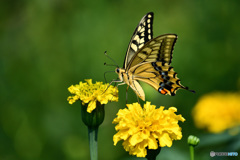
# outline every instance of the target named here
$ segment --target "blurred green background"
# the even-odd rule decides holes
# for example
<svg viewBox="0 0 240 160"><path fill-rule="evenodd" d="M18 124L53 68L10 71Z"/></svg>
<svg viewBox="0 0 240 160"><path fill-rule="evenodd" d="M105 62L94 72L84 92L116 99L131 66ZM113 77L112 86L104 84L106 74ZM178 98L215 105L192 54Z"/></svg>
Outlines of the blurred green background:
<svg viewBox="0 0 240 160"><path fill-rule="evenodd" d="M179 124L183 129L183 140L174 142L172 148L163 148L158 158L167 160L174 159L178 156L180 160L189 159L188 146L186 142L188 134L203 135L207 132L195 128L190 112L200 96L213 91L240 91L240 79L239 65L240 55L239 51L240 35L239 0L221 0L215 1L203 0L199 1L175 0L170 1L158 0L140 0L136 1L128 0L106 0L102 1L70 0L0 0L0 100L1 104L0 111L0 160L85 160L90 159L87 135L87 129L81 120L80 107L80 102L69 105L66 98L70 95L67 88L71 85L92 77L93 81L104 81L103 73L115 69L114 67L104 66L104 62L113 63L103 55L106 49L109 55L121 65L124 60L126 50L132 34L140 19L148 12L153 11L155 15L153 27L154 37L167 33L176 33L179 37L175 47L172 65L185 86L196 91L196 94L181 90L174 97L161 95L149 86L143 84L147 100L158 106L162 105L167 107L174 106L178 108L178 114L182 114L186 118L186 122ZM125 107L125 86L119 86L120 100L106 105L106 113L105 120L99 130L99 159L109 160L118 159L133 159L124 150L121 143L113 147L112 136L116 133L112 121L115 117L118 110ZM209 154L210 150L216 150L216 146L210 146L204 149L198 149L196 154L199 159L210 159ZM131 103L137 101L135 94L129 89L127 102ZM116 75L109 73L108 80L115 79Z"/></svg>

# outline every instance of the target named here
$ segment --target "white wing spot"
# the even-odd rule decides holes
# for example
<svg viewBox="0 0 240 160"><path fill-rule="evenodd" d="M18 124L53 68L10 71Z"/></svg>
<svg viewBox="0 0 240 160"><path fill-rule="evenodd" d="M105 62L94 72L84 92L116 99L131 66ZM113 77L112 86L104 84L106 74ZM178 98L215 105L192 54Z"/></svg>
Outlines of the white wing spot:
<svg viewBox="0 0 240 160"><path fill-rule="evenodd" d="M149 19L148 18L147 23L150 23L151 20Z"/></svg>
<svg viewBox="0 0 240 160"><path fill-rule="evenodd" d="M141 36L144 36L145 35L143 31L141 34Z"/></svg>
<svg viewBox="0 0 240 160"><path fill-rule="evenodd" d="M137 46L136 45L132 43L131 46L131 47L136 53L137 49Z"/></svg>
<svg viewBox="0 0 240 160"><path fill-rule="evenodd" d="M150 13L148 16L148 18L151 18L152 17Z"/></svg>
<svg viewBox="0 0 240 160"><path fill-rule="evenodd" d="M151 28L151 26L152 25L148 24L148 28Z"/></svg>
<svg viewBox="0 0 240 160"><path fill-rule="evenodd" d="M144 45L145 44L141 44L140 46L139 44L139 49L143 47Z"/></svg>
<svg viewBox="0 0 240 160"><path fill-rule="evenodd" d="M139 38L139 36L137 34L134 38L135 41L136 39L136 42Z"/></svg>
<svg viewBox="0 0 240 160"><path fill-rule="evenodd" d="M148 35L148 39L151 39L151 35Z"/></svg>
<svg viewBox="0 0 240 160"><path fill-rule="evenodd" d="M145 28L140 28L142 29L138 32L144 32L145 30Z"/></svg>
<svg viewBox="0 0 240 160"><path fill-rule="evenodd" d="M140 31L141 27L140 25L137 30Z"/></svg>
<svg viewBox="0 0 240 160"><path fill-rule="evenodd" d="M144 38L141 38L139 42L140 43L144 43Z"/></svg>
<svg viewBox="0 0 240 160"><path fill-rule="evenodd" d="M148 33L150 34L151 33L151 29L148 29Z"/></svg>

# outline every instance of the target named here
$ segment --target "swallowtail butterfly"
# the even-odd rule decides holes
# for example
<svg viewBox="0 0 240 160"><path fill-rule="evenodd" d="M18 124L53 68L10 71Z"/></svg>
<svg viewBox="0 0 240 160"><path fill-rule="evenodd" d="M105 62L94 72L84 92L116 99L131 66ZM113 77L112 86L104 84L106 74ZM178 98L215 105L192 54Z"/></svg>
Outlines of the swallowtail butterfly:
<svg viewBox="0 0 240 160"><path fill-rule="evenodd" d="M119 80L113 82L124 82L121 84L126 84L132 88L139 98L140 97L145 102L145 95L143 90L141 86L138 81L141 81L147 83L160 93L165 95L167 94L172 96L175 95L178 89L190 90L179 83L181 79L177 78L177 74L171 65L172 58L172 54L177 38L177 34L166 34L153 38L152 26L153 22L153 18L154 14L151 12L145 15L141 20L135 30L128 46L123 66L123 68L116 67L115 72L119 75Z"/></svg>

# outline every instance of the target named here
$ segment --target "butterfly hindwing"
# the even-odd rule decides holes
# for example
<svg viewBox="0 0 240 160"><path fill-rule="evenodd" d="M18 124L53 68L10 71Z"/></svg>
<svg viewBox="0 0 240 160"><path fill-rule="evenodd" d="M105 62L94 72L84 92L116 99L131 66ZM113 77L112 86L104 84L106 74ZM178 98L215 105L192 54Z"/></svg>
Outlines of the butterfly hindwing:
<svg viewBox="0 0 240 160"><path fill-rule="evenodd" d="M180 84L180 80L177 76L177 74L173 69L173 67L172 67L166 63L160 62L145 62L131 68L130 70L133 74L134 75L134 79L137 80L142 81L150 85L156 90L162 94L164 94L175 95L177 90L180 89L184 89L188 90L188 88Z"/></svg>
<svg viewBox="0 0 240 160"><path fill-rule="evenodd" d="M140 63L145 62L155 62L157 61L162 62L168 64L170 64L172 59L172 54L176 40L177 40L177 35L173 34L166 34L157 37L147 42L133 57L129 63L128 67L127 65L127 69L128 69Z"/></svg>
<svg viewBox="0 0 240 160"><path fill-rule="evenodd" d="M148 42L148 41L152 39L153 35L152 30L153 16L153 12L149 12L142 18L135 30L128 46L128 47L125 58L124 63L124 64L123 68L126 69L130 61L137 51L139 51L140 48L144 46L144 44Z"/></svg>
<svg viewBox="0 0 240 160"><path fill-rule="evenodd" d="M130 86L137 95L139 97L143 100L145 101L145 94L141 86L137 80L133 80L131 85Z"/></svg>

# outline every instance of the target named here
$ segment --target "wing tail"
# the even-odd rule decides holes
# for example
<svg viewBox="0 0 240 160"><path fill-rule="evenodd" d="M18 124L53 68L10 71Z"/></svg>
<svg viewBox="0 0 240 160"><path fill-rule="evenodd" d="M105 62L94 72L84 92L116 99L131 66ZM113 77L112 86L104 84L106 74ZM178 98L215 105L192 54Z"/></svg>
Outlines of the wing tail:
<svg viewBox="0 0 240 160"><path fill-rule="evenodd" d="M142 81L150 85L161 94L174 96L176 94L177 90L182 89L188 90L192 92L194 92L193 90L189 90L188 87L183 86L180 82L180 80L177 76L177 74L171 66L167 64L163 64L162 62L152 62L150 63L143 63L135 67L135 69L133 68L134 79L137 80Z"/></svg>

